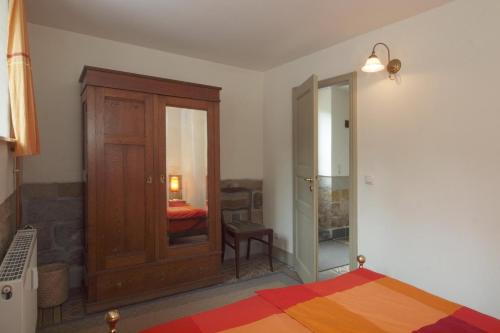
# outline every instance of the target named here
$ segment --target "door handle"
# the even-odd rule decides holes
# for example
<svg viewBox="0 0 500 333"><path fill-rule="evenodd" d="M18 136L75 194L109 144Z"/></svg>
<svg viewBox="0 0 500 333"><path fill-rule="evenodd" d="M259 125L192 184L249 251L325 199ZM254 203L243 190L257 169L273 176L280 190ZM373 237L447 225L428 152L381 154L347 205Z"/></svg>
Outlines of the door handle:
<svg viewBox="0 0 500 333"><path fill-rule="evenodd" d="M304 181L312 183L313 182L313 178L304 178Z"/></svg>
<svg viewBox="0 0 500 333"><path fill-rule="evenodd" d="M153 180L153 177L152 176L148 176L146 179L146 183L148 184L152 184Z"/></svg>
<svg viewBox="0 0 500 333"><path fill-rule="evenodd" d="M160 178L160 183L164 184L166 180L166 179L165 175L161 175Z"/></svg>

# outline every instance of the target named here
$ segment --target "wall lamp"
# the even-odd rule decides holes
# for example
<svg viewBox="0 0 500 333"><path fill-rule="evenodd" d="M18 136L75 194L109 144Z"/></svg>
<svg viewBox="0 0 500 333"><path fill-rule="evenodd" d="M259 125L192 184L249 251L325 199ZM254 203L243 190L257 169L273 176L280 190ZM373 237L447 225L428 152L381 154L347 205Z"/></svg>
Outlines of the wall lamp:
<svg viewBox="0 0 500 333"><path fill-rule="evenodd" d="M395 80L395 75L401 68L401 61L398 59L391 59L389 47L384 43L379 42L374 45L371 54L367 60L365 64L361 69L364 72L372 73L381 71L384 69L388 70L390 80ZM385 67L380 61L380 60L375 53L375 50L378 45L382 45L387 49L388 55L388 63Z"/></svg>

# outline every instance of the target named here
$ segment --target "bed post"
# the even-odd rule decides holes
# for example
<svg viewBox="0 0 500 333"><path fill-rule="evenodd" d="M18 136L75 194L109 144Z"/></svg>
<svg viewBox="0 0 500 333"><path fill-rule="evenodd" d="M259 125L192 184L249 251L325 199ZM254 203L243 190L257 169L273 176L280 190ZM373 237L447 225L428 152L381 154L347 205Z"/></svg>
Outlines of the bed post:
<svg viewBox="0 0 500 333"><path fill-rule="evenodd" d="M366 261L366 259L364 255L359 255L358 254L357 259L359 266L359 268L363 268L363 266Z"/></svg>
<svg viewBox="0 0 500 333"><path fill-rule="evenodd" d="M117 333L116 327L117 323L120 318L120 314L119 314L118 310L111 310L106 313L105 318L109 328L109 333Z"/></svg>

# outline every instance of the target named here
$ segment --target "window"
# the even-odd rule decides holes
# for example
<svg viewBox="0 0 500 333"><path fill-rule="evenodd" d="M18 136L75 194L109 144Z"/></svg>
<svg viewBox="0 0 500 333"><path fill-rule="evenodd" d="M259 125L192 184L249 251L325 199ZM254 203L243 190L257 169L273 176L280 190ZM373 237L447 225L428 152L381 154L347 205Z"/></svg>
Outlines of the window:
<svg viewBox="0 0 500 333"><path fill-rule="evenodd" d="M1 0L0 3L0 70L0 137L10 137L10 126L11 128L10 119L9 96L8 89L8 73L6 56L7 42L7 28L8 6L8 0Z"/></svg>

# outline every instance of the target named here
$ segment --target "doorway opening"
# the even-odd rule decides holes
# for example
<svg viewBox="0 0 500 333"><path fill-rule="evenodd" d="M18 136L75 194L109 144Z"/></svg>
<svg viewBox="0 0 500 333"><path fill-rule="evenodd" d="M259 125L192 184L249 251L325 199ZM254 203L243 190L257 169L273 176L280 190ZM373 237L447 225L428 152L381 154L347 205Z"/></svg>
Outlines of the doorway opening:
<svg viewBox="0 0 500 333"><path fill-rule="evenodd" d="M293 216L294 264L296 272L305 283L334 277L347 272L356 267L357 244L357 199L356 118L356 72L320 81L315 74L292 90L293 126Z"/></svg>
<svg viewBox="0 0 500 333"><path fill-rule="evenodd" d="M326 80L319 83L318 96L318 175L317 181L318 193L318 280L332 278L350 271L350 232L351 162L351 108L352 98L351 85L349 81L330 82Z"/></svg>

